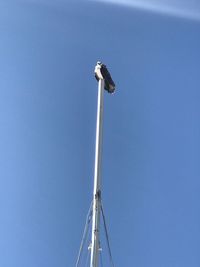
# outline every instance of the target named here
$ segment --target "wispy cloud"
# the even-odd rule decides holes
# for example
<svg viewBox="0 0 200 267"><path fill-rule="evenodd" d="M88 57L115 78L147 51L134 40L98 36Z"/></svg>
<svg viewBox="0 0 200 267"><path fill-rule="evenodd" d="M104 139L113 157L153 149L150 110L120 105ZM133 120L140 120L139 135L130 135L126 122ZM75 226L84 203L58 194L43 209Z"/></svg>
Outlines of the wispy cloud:
<svg viewBox="0 0 200 267"><path fill-rule="evenodd" d="M95 1L109 3L133 7L141 9L149 10L153 12L165 14L173 16L179 17L196 20L200 20L200 1L190 0L97 0Z"/></svg>

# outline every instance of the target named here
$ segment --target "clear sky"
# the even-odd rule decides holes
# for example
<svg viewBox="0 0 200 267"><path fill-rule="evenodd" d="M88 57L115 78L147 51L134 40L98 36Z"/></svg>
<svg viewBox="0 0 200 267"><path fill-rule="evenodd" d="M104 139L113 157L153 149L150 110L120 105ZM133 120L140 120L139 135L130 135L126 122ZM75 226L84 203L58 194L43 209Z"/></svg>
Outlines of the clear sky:
<svg viewBox="0 0 200 267"><path fill-rule="evenodd" d="M177 16L135 8L131 5L124 5L99 1L35 0L1 0L0 9L0 151L0 267L70 267L75 265L86 215L92 199L97 90L97 83L93 76L93 70L97 60L101 60L106 63L117 85L117 89L114 95L105 94L102 195L110 236L111 246L116 267L200 267L199 245L200 241L200 170L199 166L200 150L200 90L200 21ZM103 246L105 254L105 266L109 266L106 259L107 255ZM191 1L193 9L195 2Z"/></svg>
<svg viewBox="0 0 200 267"><path fill-rule="evenodd" d="M200 2L197 0L144 0L96 0L96 1L121 5L123 5L136 8L143 9L154 12L172 16L186 18L196 20L200 20Z"/></svg>

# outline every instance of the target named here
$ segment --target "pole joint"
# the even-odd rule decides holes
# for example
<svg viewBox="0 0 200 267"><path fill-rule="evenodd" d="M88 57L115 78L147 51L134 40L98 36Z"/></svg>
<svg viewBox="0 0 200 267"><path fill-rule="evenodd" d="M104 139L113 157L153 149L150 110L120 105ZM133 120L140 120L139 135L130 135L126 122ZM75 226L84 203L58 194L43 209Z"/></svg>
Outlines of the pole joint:
<svg viewBox="0 0 200 267"><path fill-rule="evenodd" d="M101 190L100 189L96 192L95 196L95 199L100 201L101 199Z"/></svg>

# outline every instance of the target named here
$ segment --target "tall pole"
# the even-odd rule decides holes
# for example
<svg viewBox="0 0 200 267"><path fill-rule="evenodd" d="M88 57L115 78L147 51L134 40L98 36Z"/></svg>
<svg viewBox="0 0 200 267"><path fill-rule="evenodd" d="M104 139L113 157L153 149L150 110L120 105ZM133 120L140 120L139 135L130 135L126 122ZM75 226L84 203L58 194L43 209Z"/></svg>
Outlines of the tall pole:
<svg viewBox="0 0 200 267"><path fill-rule="evenodd" d="M98 267L99 259L99 240L100 222L101 200L101 186L100 182L101 178L101 159L102 149L103 117L103 108L104 86L104 79L99 79L98 84L98 96L97 113L96 134L95 156L94 178L93 204L93 208L92 229L92 235L91 254L90 267Z"/></svg>

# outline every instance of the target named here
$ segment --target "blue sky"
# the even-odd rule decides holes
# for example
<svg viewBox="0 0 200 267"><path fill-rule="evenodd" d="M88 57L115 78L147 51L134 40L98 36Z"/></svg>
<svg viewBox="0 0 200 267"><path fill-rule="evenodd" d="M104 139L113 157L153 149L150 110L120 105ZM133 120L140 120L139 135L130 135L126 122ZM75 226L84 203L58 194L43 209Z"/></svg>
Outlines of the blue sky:
<svg viewBox="0 0 200 267"><path fill-rule="evenodd" d="M133 0L98 0L96 1L107 3L112 3L114 4L142 9L157 13L165 14L166 15L184 18L195 20L200 20L200 2L199 2L195 0L190 1L186 0Z"/></svg>
<svg viewBox="0 0 200 267"><path fill-rule="evenodd" d="M199 197L200 187L199 174L200 128L199 121L200 75L199 71L200 21L189 16L171 15L129 5L110 3L99 1L35 1L2 0L0 4L0 30L1 34L0 51L0 91L0 121L1 125L0 140L0 203L1 207L0 240L0 266L9 267L54 267L75 266L76 259L86 216L92 197L97 93L97 83L93 76L94 64L100 59L107 64L117 85L116 94L110 95L105 92L104 132L102 185L103 189L103 200L110 236L113 255L116 266L158 267L198 267L200 263L199 250L200 234ZM199 14L199 3L185 1L185 6ZM105 252L105 264L108 257Z"/></svg>

